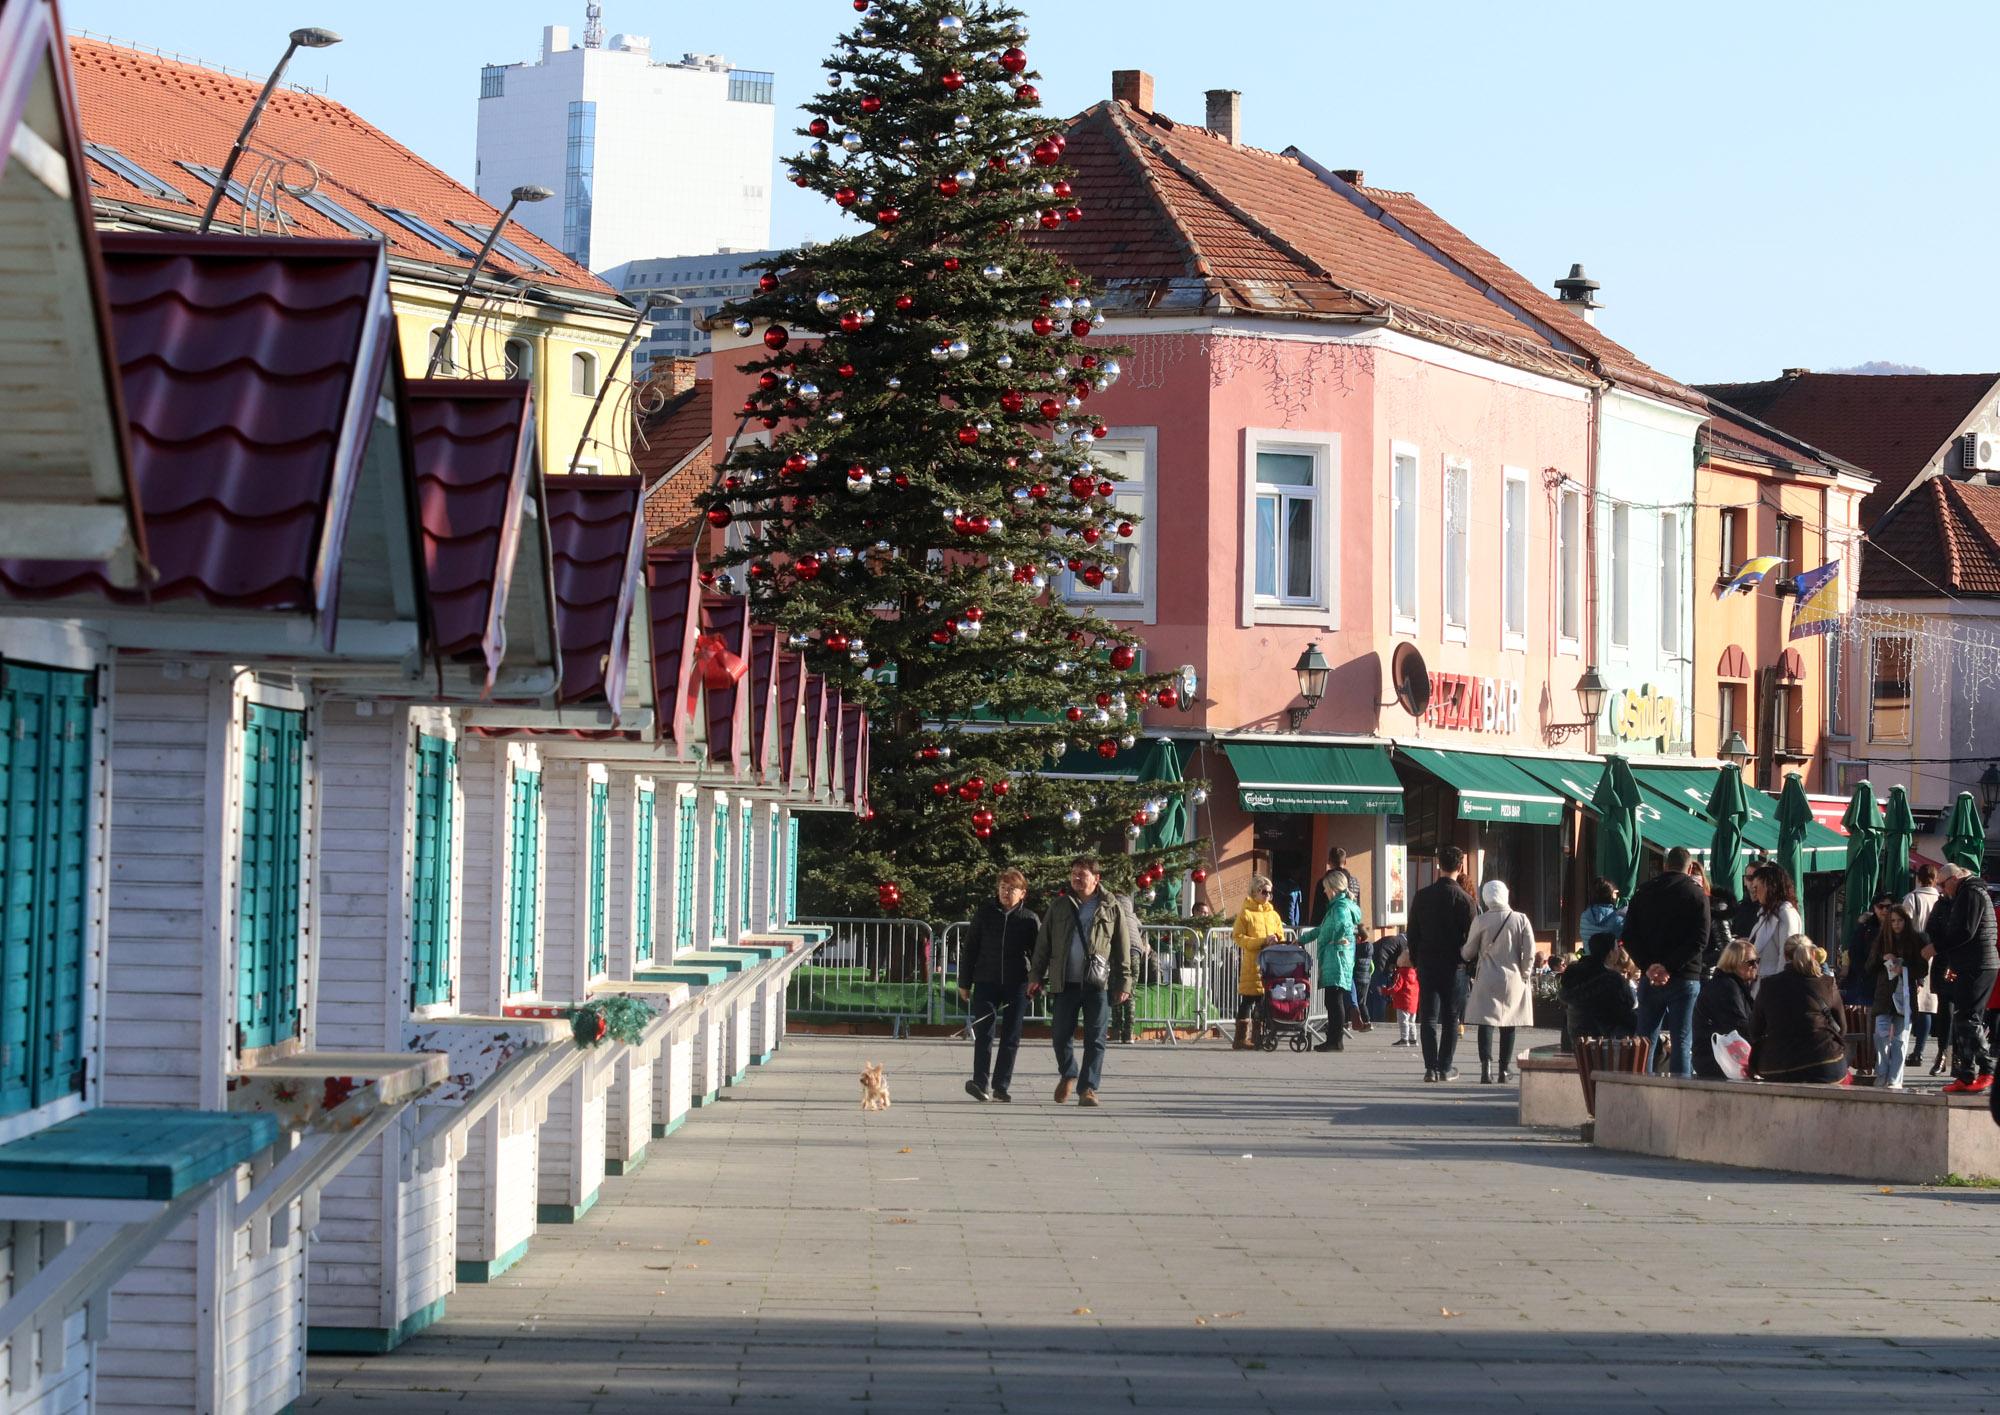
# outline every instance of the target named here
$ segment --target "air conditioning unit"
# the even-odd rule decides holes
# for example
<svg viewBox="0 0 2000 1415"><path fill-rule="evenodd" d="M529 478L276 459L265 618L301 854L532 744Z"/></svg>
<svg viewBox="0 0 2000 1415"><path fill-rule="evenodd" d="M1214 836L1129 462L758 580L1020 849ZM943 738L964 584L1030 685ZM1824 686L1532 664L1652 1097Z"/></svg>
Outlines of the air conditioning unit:
<svg viewBox="0 0 2000 1415"><path fill-rule="evenodd" d="M2000 436L1993 433L1973 432L1964 435L1961 441L1962 463L1964 470L1991 471L2000 470Z"/></svg>

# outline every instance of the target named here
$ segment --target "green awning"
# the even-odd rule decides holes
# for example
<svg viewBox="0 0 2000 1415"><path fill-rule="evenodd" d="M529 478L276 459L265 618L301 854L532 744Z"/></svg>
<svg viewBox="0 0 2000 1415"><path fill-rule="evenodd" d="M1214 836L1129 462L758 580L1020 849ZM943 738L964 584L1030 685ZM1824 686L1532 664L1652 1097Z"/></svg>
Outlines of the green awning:
<svg viewBox="0 0 2000 1415"><path fill-rule="evenodd" d="M1649 785L1643 771L1634 767L1633 774L1641 789L1642 799L1638 812L1641 838L1649 847L1663 851L1680 845L1699 857L1705 859L1713 833L1712 822L1681 808L1676 797ZM1557 759L1513 758L1516 765L1585 808L1590 808L1602 767L1592 763Z"/></svg>
<svg viewBox="0 0 2000 1415"><path fill-rule="evenodd" d="M1280 744L1224 741L1222 745L1238 778L1240 803L1245 810L1266 812L1360 814L1398 813L1402 810L1403 792L1385 747L1373 745Z"/></svg>
<svg viewBox="0 0 2000 1415"><path fill-rule="evenodd" d="M1427 747L1398 746L1399 754L1457 790L1459 819L1545 825L1560 824L1564 805L1561 795L1504 756Z"/></svg>
<svg viewBox="0 0 2000 1415"><path fill-rule="evenodd" d="M1660 793L1705 821L1707 794L1713 788L1715 768L1679 768L1650 765L1633 769L1643 788ZM1766 793L1752 791L1748 793L1749 815L1744 823L1743 834L1746 855L1761 853L1774 858L1779 837L1775 801ZM1839 871L1845 868L1847 854L1845 837L1814 820L1808 827L1804 847L1804 861L1807 872Z"/></svg>

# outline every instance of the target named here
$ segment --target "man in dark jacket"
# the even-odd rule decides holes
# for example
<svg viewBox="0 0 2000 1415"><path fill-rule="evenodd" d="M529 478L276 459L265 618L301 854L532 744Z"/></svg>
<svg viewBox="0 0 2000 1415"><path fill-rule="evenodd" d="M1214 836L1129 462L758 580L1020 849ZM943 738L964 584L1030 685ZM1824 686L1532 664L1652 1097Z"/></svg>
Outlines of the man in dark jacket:
<svg viewBox="0 0 2000 1415"><path fill-rule="evenodd" d="M995 898L983 902L971 919L959 962L958 989L961 1001L970 1003L975 1046L973 1075L965 1088L976 1100L1011 1101L1009 1089L1026 1013L1029 967L1040 925L1040 917L1025 908L1026 877L1011 867L998 874ZM998 1035L998 1056L992 1055L996 1031Z"/></svg>
<svg viewBox="0 0 2000 1415"><path fill-rule="evenodd" d="M1347 851L1340 847L1332 847L1327 854L1327 868L1316 881L1312 896L1309 922L1314 928L1323 923L1330 908L1333 897L1342 892L1348 893L1359 907L1361 900L1358 881L1346 865Z"/></svg>
<svg viewBox="0 0 2000 1415"><path fill-rule="evenodd" d="M1950 987L1954 1023L1953 1046L1953 1081L1943 1089L1951 1093L1978 1093L1993 1088L1995 1063L1984 1024L1984 1008L2000 976L2000 939L1996 939L1996 919L1993 904L1981 881L1960 865L1947 864L1937 871L1943 898L1932 914L1930 933L1944 966L1943 981Z"/></svg>
<svg viewBox="0 0 2000 1415"><path fill-rule="evenodd" d="M1407 930L1412 961L1418 973L1421 1040L1428 1082L1451 1081L1460 1074L1452 1065L1458 1033L1457 977L1463 966L1462 952L1475 915L1474 903L1461 882L1465 853L1457 846L1445 846L1438 855L1439 878L1421 890L1411 900Z"/></svg>
<svg viewBox="0 0 2000 1415"><path fill-rule="evenodd" d="M1708 895L1691 873L1693 858L1689 850L1677 846L1666 853L1663 872L1640 885L1632 895L1621 938L1630 956L1643 972L1638 998L1639 1036L1656 1038L1663 1022L1671 1037L1671 1075L1688 1077L1692 1072L1693 1013L1701 985L1703 960L1708 946L1711 915Z"/></svg>

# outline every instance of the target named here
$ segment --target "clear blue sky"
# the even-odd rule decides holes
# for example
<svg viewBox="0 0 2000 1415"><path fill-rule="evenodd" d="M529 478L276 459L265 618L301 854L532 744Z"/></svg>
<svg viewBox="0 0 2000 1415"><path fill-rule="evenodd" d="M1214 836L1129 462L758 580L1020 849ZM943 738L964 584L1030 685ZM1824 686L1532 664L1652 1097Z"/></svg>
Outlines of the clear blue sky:
<svg viewBox="0 0 2000 1415"><path fill-rule="evenodd" d="M1098 0L1088 5L1029 0L1030 53L1047 107L1065 115L1107 95L1112 68L1139 67L1154 73L1161 112L1200 123L1205 88L1242 89L1246 141L1275 150L1294 143L1330 167L1362 167L1373 184L1412 191L1536 282L1548 283L1579 259L1603 285L1603 328L1654 365L1691 382L1771 376L1784 366L1830 368L1883 359L1947 372L2000 369L2000 283L1990 254L2000 217L1991 85L1977 80L2000 46L2000 5L1922 0L1739 0L1659 6L1552 3L1335 4L1311 0ZM63 0L68 25L264 74L296 24L325 24L346 36L341 46L303 56L292 76L330 93L461 179L471 179L479 66L533 58L544 23L583 24L580 0ZM855 18L847 0L732 0L703 4L605 0L607 30L650 34L656 53L723 52L738 66L777 72L781 160L835 34ZM835 232L830 206L781 182L773 236L781 244Z"/></svg>

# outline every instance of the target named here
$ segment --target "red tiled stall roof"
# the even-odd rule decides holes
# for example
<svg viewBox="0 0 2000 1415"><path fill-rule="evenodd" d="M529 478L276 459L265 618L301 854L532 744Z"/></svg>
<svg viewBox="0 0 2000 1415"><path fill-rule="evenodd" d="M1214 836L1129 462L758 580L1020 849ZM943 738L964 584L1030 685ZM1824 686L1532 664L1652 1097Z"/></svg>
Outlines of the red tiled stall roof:
<svg viewBox="0 0 2000 1415"><path fill-rule="evenodd" d="M684 756L690 744L690 677L693 671L693 642L699 627L699 587L693 549L654 548L646 552L647 603L650 621L656 714L656 739L672 739Z"/></svg>
<svg viewBox="0 0 2000 1415"><path fill-rule="evenodd" d="M858 706L844 705L841 711L841 722L845 748L843 767L843 783L848 803L859 813L865 796L868 717Z"/></svg>
<svg viewBox="0 0 2000 1415"><path fill-rule="evenodd" d="M745 661L745 673L734 684L708 690L708 754L711 761L728 762L738 768L738 776L755 765L741 750L736 731L739 701L752 691L750 663L751 654L747 600L735 595L702 595L703 634L719 639L723 647Z"/></svg>
<svg viewBox="0 0 2000 1415"><path fill-rule="evenodd" d="M158 196L97 162L90 163L97 201L195 219L209 196L209 184L179 163L219 168L259 91L259 83L196 65L92 40L71 39L71 55L86 138L114 149L186 199ZM497 218L495 210L467 188L348 109L325 96L280 87L258 123L253 152L240 164L236 178L250 184L261 152L289 160L283 178L294 185L317 173L317 191L381 235L396 256L461 270L471 265L471 256L441 248L383 214L376 204L410 212L474 252L483 238L450 223L460 220L487 230ZM498 272L609 297L611 287L521 226L510 225L502 238L547 267L538 271L497 249L488 261ZM313 236L368 240L295 197L281 196L277 206L289 228ZM216 220L237 226L245 214L237 201L225 195Z"/></svg>
<svg viewBox="0 0 2000 1415"><path fill-rule="evenodd" d="M702 454L712 445L713 380L699 378L691 388L675 395L656 412L641 419L633 449L633 462L648 487L645 508L648 544L658 544L691 527L699 497L711 487L714 468L710 458Z"/></svg>
<svg viewBox="0 0 2000 1415"><path fill-rule="evenodd" d="M778 769L781 783L789 786L792 774L798 724L804 709L803 693L804 663L802 654L780 649L777 654L777 676L776 691L778 702L776 729L779 735Z"/></svg>
<svg viewBox="0 0 2000 1415"><path fill-rule="evenodd" d="M602 701L615 711L622 702L627 657L627 628L643 554L643 525L638 516L641 485L639 477L567 475L547 478L544 483L556 598L556 618L563 669L557 702Z"/></svg>
<svg viewBox="0 0 2000 1415"><path fill-rule="evenodd" d="M751 689L750 713L751 721L751 766L761 774L767 759L767 741L771 730L769 726L775 683L776 657L776 631L772 626L752 624L751 629L750 679Z"/></svg>
<svg viewBox="0 0 2000 1415"><path fill-rule="evenodd" d="M417 380L406 385L406 408L414 455L429 604L438 655L445 659L483 661L490 685L506 652L505 618L509 583L523 527L523 514L532 468L532 405L527 381Z"/></svg>
<svg viewBox="0 0 2000 1415"><path fill-rule="evenodd" d="M1864 550L1860 592L1866 598L1940 598L1954 596L2000 597L2000 487L1934 476L1921 484L1885 515L1870 533Z"/></svg>
<svg viewBox="0 0 2000 1415"><path fill-rule="evenodd" d="M1896 501L1985 399L1994 396L2000 373L1872 375L1794 371L1771 381L1696 385L1701 391L1748 415L1869 471L1879 484L1862 502L1862 525L1870 525Z"/></svg>
<svg viewBox="0 0 2000 1415"><path fill-rule="evenodd" d="M826 746L827 700L831 691L822 675L809 673L806 678L805 693L806 733L803 746L807 754L806 766L810 795L817 796L826 791L828 785L819 769L821 750Z"/></svg>
<svg viewBox="0 0 2000 1415"><path fill-rule="evenodd" d="M212 606L292 612L329 612L338 578L338 553L353 488L374 425L378 392L395 353L381 249L357 242L104 232L106 283L128 417L135 478L155 580L149 592L114 588L95 563L14 561L0 566L0 584L20 598L92 593L123 603L193 599Z"/></svg>

